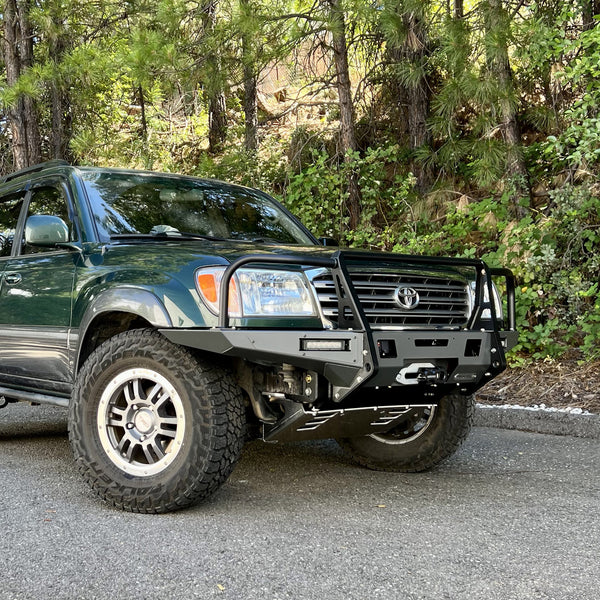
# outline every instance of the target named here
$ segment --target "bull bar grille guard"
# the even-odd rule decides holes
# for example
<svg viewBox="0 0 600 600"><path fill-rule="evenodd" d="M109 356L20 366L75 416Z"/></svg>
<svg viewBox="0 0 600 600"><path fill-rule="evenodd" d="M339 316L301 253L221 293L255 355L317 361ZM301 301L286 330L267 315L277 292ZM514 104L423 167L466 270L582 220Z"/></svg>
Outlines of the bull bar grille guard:
<svg viewBox="0 0 600 600"><path fill-rule="evenodd" d="M359 300L348 270L348 260L361 261L367 264L375 264L373 254L354 251L338 250L331 258L287 255L249 255L233 261L225 270L220 285L218 329L226 329L230 328L229 305L229 284L236 271L247 264L286 265L295 265L309 267L322 267L330 269L335 286L338 305L338 329L370 332L370 326ZM499 268L490 269L483 260L381 253L377 255L377 260L398 265L400 272L403 265L459 267L473 268L476 274L475 301L466 329L482 329L482 315L484 310L490 310L493 331L497 333L501 328L493 299L492 277L501 277L505 281L507 300L507 330L516 331L515 288L515 280L511 270ZM485 301L485 291L487 290L489 301ZM347 317L346 307L351 317Z"/></svg>

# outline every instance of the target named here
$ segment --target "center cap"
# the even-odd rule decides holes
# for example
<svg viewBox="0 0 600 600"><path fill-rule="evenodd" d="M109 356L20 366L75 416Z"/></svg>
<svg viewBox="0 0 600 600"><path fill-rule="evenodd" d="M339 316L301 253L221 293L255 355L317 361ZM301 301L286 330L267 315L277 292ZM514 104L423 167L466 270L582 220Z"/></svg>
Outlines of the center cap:
<svg viewBox="0 0 600 600"><path fill-rule="evenodd" d="M146 434L154 429L154 417L152 411L145 409L141 409L135 414L134 421L135 428L142 434Z"/></svg>

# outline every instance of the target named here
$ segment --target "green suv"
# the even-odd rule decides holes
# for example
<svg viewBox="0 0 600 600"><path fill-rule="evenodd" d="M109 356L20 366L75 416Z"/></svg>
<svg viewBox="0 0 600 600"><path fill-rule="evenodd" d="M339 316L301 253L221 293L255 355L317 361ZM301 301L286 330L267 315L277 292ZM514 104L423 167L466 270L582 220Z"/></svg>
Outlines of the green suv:
<svg viewBox="0 0 600 600"><path fill-rule="evenodd" d="M482 261L349 251L317 239L277 202L260 191L210 180L146 172L73 166L54 160L0 179L0 407L18 401L68 406L70 441L79 469L94 490L110 504L130 511L163 512L182 508L212 494L229 476L247 438L281 441L335 438L356 462L373 469L416 472L433 467L456 450L471 426L474 392L506 367L505 351L516 343L513 275L507 270L490 270Z"/></svg>

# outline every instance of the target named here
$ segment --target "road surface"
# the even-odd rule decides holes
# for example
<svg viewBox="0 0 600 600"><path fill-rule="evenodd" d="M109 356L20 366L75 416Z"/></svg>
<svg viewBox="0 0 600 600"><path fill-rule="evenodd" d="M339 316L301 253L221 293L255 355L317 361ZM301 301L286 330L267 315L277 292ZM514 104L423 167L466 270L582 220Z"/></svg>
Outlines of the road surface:
<svg viewBox="0 0 600 600"><path fill-rule="evenodd" d="M332 441L286 445L250 443L229 481L210 501L186 511L165 515L133 515L108 508L93 496L74 469L67 437L65 411L57 408L14 405L0 411L0 599L173 599L387 599L550 599L597 600L600 596L600 445L599 441L476 427L459 453L437 470L425 474L409 475L372 472L353 465Z"/></svg>

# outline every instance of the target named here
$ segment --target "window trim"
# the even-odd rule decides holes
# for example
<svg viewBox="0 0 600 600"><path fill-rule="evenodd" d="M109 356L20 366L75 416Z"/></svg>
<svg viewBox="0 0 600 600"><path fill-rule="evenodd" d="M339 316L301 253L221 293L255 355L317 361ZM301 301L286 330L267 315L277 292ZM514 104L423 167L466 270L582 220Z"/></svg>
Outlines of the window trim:
<svg viewBox="0 0 600 600"><path fill-rule="evenodd" d="M15 235L18 240L17 244L13 243L11 258L24 258L30 256L39 256L39 254L48 254L58 252L68 252L68 249L62 248L48 248L47 252L39 253L23 253L23 247L24 231L32 196L36 189L44 187L54 187L60 191L66 203L67 211L67 215L72 225L72 231L75 239L69 241L73 243L78 243L82 238L76 211L67 179L60 175L51 175L28 182L25 187L26 192Z"/></svg>

